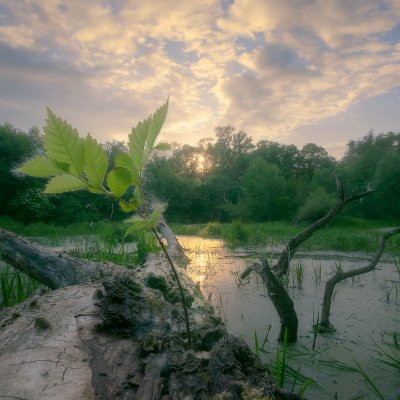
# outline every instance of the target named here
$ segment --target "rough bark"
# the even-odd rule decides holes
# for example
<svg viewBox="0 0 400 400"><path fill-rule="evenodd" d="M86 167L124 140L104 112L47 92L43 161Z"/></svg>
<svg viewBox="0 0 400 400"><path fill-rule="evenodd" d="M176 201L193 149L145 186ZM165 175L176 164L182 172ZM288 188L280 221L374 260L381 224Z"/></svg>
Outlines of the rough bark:
<svg viewBox="0 0 400 400"><path fill-rule="evenodd" d="M324 294L321 318L321 321L319 325L319 330L324 331L333 331L334 328L330 321L330 312L333 294L336 284L346 279L367 273L375 269L380 259L385 247L386 240L391 237L399 233L400 233L400 227L399 227L382 234L378 248L372 260L367 266L349 271L337 271L326 283Z"/></svg>
<svg viewBox="0 0 400 400"><path fill-rule="evenodd" d="M283 284L275 277L270 268L268 260L264 259L259 263L254 264L242 274L242 279L253 270L260 275L266 287L272 302L280 318L281 324L279 336L279 340L283 341L285 336L285 331L287 331L287 340L289 343L297 341L298 322L298 318L294 308L294 303Z"/></svg>
<svg viewBox="0 0 400 400"><path fill-rule="evenodd" d="M182 267L178 270L190 312L193 340L193 350L186 350L186 334L178 292L168 264L162 256L151 256L143 266L133 270L110 264L88 263L63 254L56 254L2 230L0 237L0 255L10 264L49 285L58 289L43 295L38 295L13 308L3 309L0 314L0 398L55 400L78 399L203 399L222 398L239 399L246 395L256 394L260 399L299 399L277 388L256 357L242 340L228 335L221 320L217 318Z"/></svg>
<svg viewBox="0 0 400 400"><path fill-rule="evenodd" d="M0 228L0 256L2 260L46 286L52 289L60 288L84 282L88 279L98 279L106 275L112 275L119 271L122 271L121 267L111 264L103 264L80 260L69 256L64 252L56 253L12 233Z"/></svg>

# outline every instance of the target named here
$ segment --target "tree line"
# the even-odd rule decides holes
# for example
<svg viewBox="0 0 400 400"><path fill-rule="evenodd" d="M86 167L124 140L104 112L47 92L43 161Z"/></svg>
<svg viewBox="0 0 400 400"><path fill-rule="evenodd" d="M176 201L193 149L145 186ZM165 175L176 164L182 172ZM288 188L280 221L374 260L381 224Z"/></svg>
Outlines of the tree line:
<svg viewBox="0 0 400 400"><path fill-rule="evenodd" d="M145 186L148 197L167 202L166 216L169 221L187 223L240 220L251 222L260 222L280 220L299 222L319 218L335 203L336 191L335 177L339 176L347 192L359 192L372 187L377 193L349 207L347 212L362 218L387 220L400 219L400 133L390 133L375 135L371 132L359 140L349 140L344 157L338 162L324 148L310 142L300 149L293 145L285 145L266 140L255 143L245 132L228 125L215 128L215 139L204 138L195 146L172 143L170 152L156 152L148 164L145 173ZM0 214L28 223L38 221L50 222L63 225L74 222L97 221L105 219L122 220L124 215L113 201L86 191L49 195L43 195L44 179L15 176L13 170L26 159L42 152L43 147L40 130L33 128L25 132L3 123L0 127ZM117 153L126 150L126 143L111 140L103 145L111 162Z"/></svg>

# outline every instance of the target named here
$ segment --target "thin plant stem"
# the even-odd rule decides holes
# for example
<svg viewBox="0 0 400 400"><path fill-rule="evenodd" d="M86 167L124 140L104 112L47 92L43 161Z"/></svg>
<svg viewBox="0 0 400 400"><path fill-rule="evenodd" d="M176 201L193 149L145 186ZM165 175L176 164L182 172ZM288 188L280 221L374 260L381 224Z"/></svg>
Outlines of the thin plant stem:
<svg viewBox="0 0 400 400"><path fill-rule="evenodd" d="M189 318L187 309L187 305L183 290L178 274L165 246L155 229L152 229L153 232L157 239L157 240L161 247L170 265L180 293L181 299L182 304L184 311L185 322L188 340L188 348L192 350L192 341L190 327Z"/></svg>
<svg viewBox="0 0 400 400"><path fill-rule="evenodd" d="M181 301L183 307L186 330L188 341L188 348L192 350L192 340L188 313L188 309L186 301L183 290L177 271L171 258L165 246L157 232L155 228L152 228L152 231L156 238L165 255L173 273L176 282L180 293ZM139 185L140 195L141 196L145 212L147 217L150 215L147 206L144 196L142 185ZM141 183L141 173L139 181Z"/></svg>

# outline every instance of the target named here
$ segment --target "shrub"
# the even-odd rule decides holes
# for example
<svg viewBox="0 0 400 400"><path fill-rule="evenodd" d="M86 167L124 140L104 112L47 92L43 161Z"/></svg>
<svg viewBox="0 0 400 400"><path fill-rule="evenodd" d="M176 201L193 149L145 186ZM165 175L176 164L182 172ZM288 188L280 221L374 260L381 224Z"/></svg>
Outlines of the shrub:
<svg viewBox="0 0 400 400"><path fill-rule="evenodd" d="M335 203L335 200L322 188L318 188L310 194L303 205L298 210L295 218L295 222L297 223L305 221L313 221L318 219L324 216Z"/></svg>

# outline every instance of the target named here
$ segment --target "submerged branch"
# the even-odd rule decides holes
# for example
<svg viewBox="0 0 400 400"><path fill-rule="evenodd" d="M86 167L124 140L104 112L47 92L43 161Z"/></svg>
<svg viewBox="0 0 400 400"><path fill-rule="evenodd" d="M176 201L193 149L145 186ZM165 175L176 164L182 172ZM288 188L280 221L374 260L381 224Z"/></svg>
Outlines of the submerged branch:
<svg viewBox="0 0 400 400"><path fill-rule="evenodd" d="M349 278L367 273L375 269L381 257L384 250L387 239L399 233L400 233L400 226L390 231L383 233L380 240L377 251L376 252L370 263L366 266L349 271L339 271L327 281L325 287L322 311L321 320L320 326L324 329L334 330L334 329L329 320L331 306L334 289L337 283Z"/></svg>

